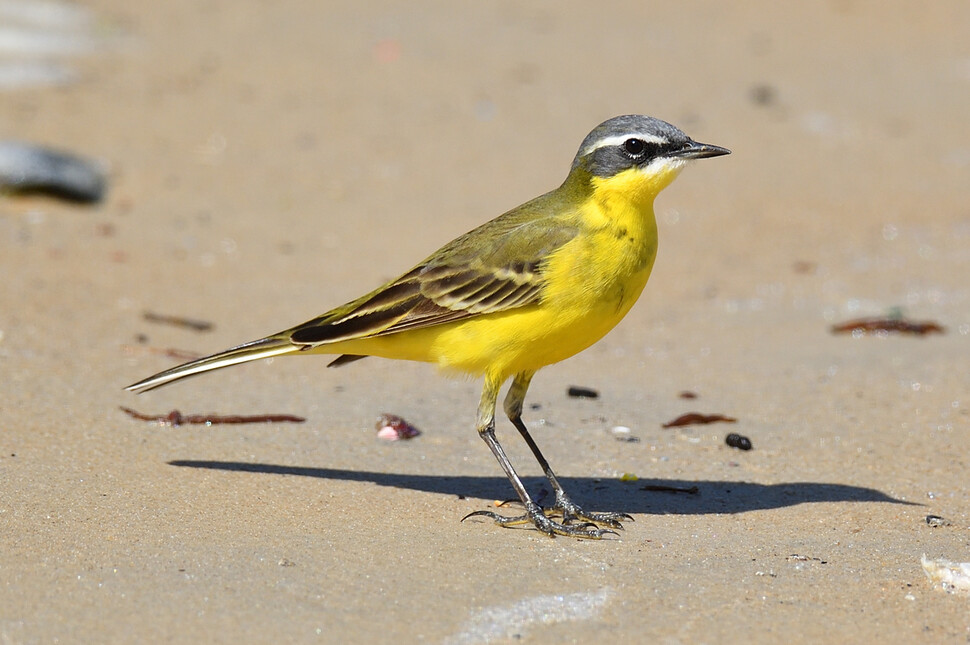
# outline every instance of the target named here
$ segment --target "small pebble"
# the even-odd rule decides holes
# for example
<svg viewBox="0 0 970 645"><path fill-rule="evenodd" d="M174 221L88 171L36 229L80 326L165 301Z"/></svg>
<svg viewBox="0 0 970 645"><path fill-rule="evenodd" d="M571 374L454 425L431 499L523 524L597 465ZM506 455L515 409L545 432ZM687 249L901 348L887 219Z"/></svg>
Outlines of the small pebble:
<svg viewBox="0 0 970 645"><path fill-rule="evenodd" d="M380 415L376 425L378 438L387 441L394 441L411 439L421 434L419 430L409 423L401 416L385 413Z"/></svg>
<svg viewBox="0 0 970 645"><path fill-rule="evenodd" d="M736 433L731 433L726 436L725 442L728 446L742 450L747 451L753 448L751 440L747 437Z"/></svg>
<svg viewBox="0 0 970 645"><path fill-rule="evenodd" d="M76 202L93 203L101 200L106 190L106 180L103 170L98 163L71 153L28 143L13 141L0 141L0 191L20 193L39 192Z"/></svg>
<svg viewBox="0 0 970 645"><path fill-rule="evenodd" d="M591 388L580 386L569 386L567 393L569 397L576 398L596 399L599 398L599 392Z"/></svg>
<svg viewBox="0 0 970 645"><path fill-rule="evenodd" d="M632 443L636 443L640 441L638 437L632 435L630 427L622 426L615 426L609 430L610 434L618 441Z"/></svg>

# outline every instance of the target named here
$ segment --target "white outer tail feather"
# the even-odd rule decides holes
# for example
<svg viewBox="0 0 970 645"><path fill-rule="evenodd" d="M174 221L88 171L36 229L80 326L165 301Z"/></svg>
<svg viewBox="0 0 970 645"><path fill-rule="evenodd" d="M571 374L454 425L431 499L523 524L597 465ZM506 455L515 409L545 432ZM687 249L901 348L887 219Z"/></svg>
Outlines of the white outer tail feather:
<svg viewBox="0 0 970 645"><path fill-rule="evenodd" d="M292 344L287 340L270 337L246 343L216 354L191 361L154 375L125 388L128 391L142 393L187 377L238 364L289 353L300 351L301 346Z"/></svg>

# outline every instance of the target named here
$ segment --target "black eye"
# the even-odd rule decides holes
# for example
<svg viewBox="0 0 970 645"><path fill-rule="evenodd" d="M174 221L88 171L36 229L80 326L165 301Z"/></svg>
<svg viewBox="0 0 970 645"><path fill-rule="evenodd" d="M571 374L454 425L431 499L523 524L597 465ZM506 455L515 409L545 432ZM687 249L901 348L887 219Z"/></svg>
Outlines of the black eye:
<svg viewBox="0 0 970 645"><path fill-rule="evenodd" d="M646 149L647 145L643 140L634 138L626 140L623 144L623 148L626 153L634 157L638 157L643 155Z"/></svg>

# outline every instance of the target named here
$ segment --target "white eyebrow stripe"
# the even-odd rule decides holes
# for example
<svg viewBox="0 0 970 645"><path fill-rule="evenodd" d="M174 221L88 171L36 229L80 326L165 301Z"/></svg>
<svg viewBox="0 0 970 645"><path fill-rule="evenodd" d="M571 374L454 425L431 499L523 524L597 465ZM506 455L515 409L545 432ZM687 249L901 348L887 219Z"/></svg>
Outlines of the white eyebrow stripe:
<svg viewBox="0 0 970 645"><path fill-rule="evenodd" d="M584 149L581 156L585 156L600 148L608 146L617 146L632 138L640 139L646 142L661 145L669 143L668 139L656 135L632 132L621 135L616 135L598 140L592 143Z"/></svg>

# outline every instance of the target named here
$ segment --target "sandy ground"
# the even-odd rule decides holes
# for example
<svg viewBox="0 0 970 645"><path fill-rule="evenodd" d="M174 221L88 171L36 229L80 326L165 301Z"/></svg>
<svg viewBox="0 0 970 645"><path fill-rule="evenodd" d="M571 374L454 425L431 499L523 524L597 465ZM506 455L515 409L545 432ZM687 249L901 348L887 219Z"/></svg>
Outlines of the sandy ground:
<svg viewBox="0 0 970 645"><path fill-rule="evenodd" d="M76 70L77 82L63 87L20 87L0 93L0 135L66 147L110 164L111 192L102 204L86 208L36 196L0 198L0 642L646 642L669 643L966 642L970 635L970 597L934 588L921 571L920 556L970 562L970 372L970 39L970 5L960 0L921 3L840 0L821 3L475 3L362 3L92 0L86 33L97 47L57 61ZM594 348L538 375L527 420L570 491L590 508L633 514L620 538L599 542L559 539L460 518L512 495L506 479L472 428L480 384L446 379L427 366L370 360L328 371L325 359L250 364L135 398L122 387L175 363L145 347L211 352L300 322L393 277L456 235L560 183L584 134L607 117L633 112L655 115L735 154L691 167L657 202L661 249L651 283L627 320ZM119 405L147 412L286 413L306 416L306 424L167 427L126 418ZM854 338L830 333L832 323L894 311L945 326L944 335ZM378 442L372 423L383 410L404 415L425 432L412 442ZM498 434L535 493L544 487L538 470L508 424ZM731 415L738 423L663 430L660 424L688 411ZM145 311L201 318L216 325L207 334L146 322ZM723 445L732 430L752 438L750 453ZM599 389L597 401L567 398L573 383ZM697 494L644 491L644 485L697 486ZM626 425L638 442L619 442L608 430Z"/></svg>

